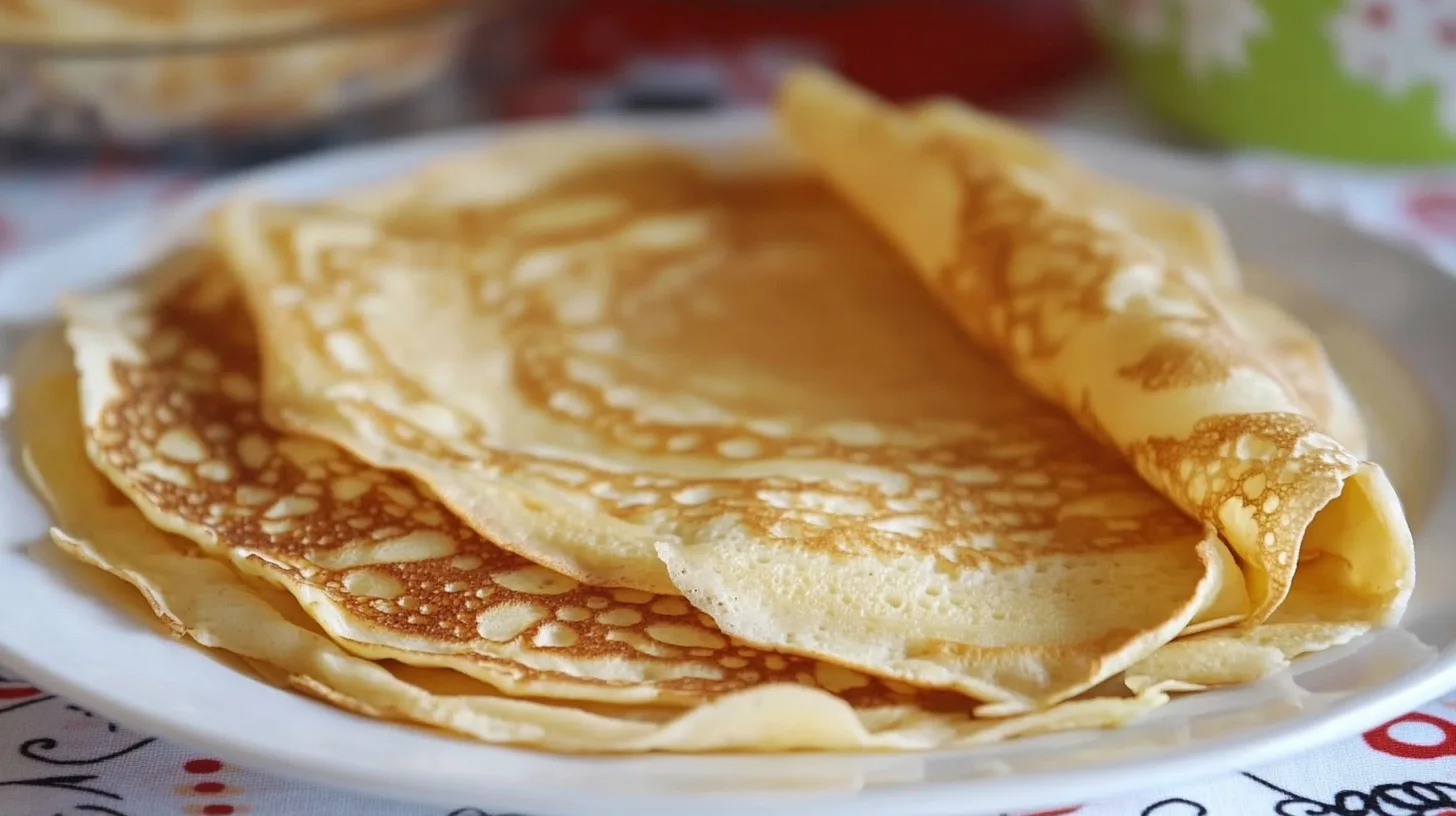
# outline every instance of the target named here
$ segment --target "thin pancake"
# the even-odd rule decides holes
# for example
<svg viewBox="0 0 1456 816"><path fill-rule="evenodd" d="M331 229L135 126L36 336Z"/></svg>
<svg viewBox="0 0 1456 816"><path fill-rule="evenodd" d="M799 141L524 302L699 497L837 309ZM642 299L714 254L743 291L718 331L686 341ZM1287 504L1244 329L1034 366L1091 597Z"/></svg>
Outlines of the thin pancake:
<svg viewBox="0 0 1456 816"><path fill-rule="evenodd" d="M1172 264L1191 270L1211 283L1244 341L1256 348L1279 376L1295 391L1320 425L1356 455L1364 454L1367 435L1357 408L1312 331L1274 304L1242 292L1244 276L1219 219L1210 210L1195 203L1166 198L1133 185L1092 173L1054 145L1008 123L955 102L939 101L917 106L908 112L921 126L956 140L968 149L996 157L998 161L1025 168L1054 181L1069 205L1111 219L1159 247Z"/></svg>
<svg viewBox="0 0 1456 816"><path fill-rule="evenodd" d="M344 652L327 639L293 622L298 610L280 609L219 561L196 556L188 542L162 533L89 465L84 447L75 375L68 372L27 382L17 396L15 418L31 479L49 503L60 525L51 533L59 548L134 585L174 632L261 666L267 676L341 708L366 716L417 723L491 742L511 743L560 751L631 753L651 751L914 749L983 742L1069 728L1111 727L1122 724L1167 701L1167 695L1157 688L1132 698L1102 698L1068 703L1057 709L1005 720L979 722L909 707L858 712L822 690L793 685L769 685L733 694L684 714L668 711L598 707L596 711L509 698L431 690L399 678L375 664Z"/></svg>
<svg viewBox="0 0 1456 816"><path fill-rule="evenodd" d="M1084 428L1123 452L1146 480L1194 516L1215 526L1241 559L1256 622L1270 618L1289 592L1300 560L1319 554L1344 564L1340 580L1348 594L1373 599L1374 624L1398 620L1414 584L1411 534L1382 469L1357 457L1320 428L1298 395L1240 335L1208 279L1170 260L1167 251L1092 209L1074 187L906 115L822 73L807 70L790 77L780 98L779 113L793 140L832 184L909 258L927 288L977 341L993 349L1026 383L1073 414Z"/></svg>
<svg viewBox="0 0 1456 816"><path fill-rule="evenodd" d="M1244 338L1261 352L1263 359L1293 390L1319 425L1354 455L1364 457L1368 449L1368 432L1356 402L1330 360L1320 340L1308 327L1273 303L1238 290L1222 290L1219 295L1234 326Z"/></svg>
<svg viewBox="0 0 1456 816"><path fill-rule="evenodd" d="M933 101L910 109L907 113L923 126L961 141L973 150L996 155L998 160L1029 169L1054 179L1081 206L1094 209L1116 219L1164 249L1172 262L1194 270L1219 288L1234 289L1240 286L1242 275L1219 219L1210 210L1194 203L1167 198L1136 186L1092 174L1055 146L1005 122L952 101Z"/></svg>
<svg viewBox="0 0 1456 816"><path fill-rule="evenodd" d="M585 581L660 589L666 577L730 634L761 646L818 657L917 685L953 689L992 703L997 714L1061 701L1115 674L1187 628L1243 614L1245 605L1220 542L1144 485L1132 471L974 348L923 293L901 262L821 185L799 175L715 177L686 156L660 150L549 176L531 189L489 201L372 219L233 203L219 219L221 240L261 330L267 418L285 428L334 440L376 466L410 471L491 541ZM513 168L530 164L519 142L509 153Z"/></svg>
<svg viewBox="0 0 1456 816"><path fill-rule="evenodd" d="M912 695L850 671L792 655L780 656L733 643L682 598L629 590L599 591L489 544L412 481L367 466L320 440L279 433L259 421L256 344L235 289L211 250L187 254L138 284L67 302L68 336L80 371L88 452L95 464L157 524L291 591L329 634L357 655L454 668L513 694L689 706L736 690L782 682L829 688L861 708L907 703Z"/></svg>
<svg viewBox="0 0 1456 816"><path fill-rule="evenodd" d="M1364 456L1368 436L1358 407L1313 332L1278 306L1242 291L1242 279L1234 253L1215 215L1200 206L1159 197L1142 189L1091 173L1056 147L1016 127L953 102L932 102L908 111L920 124L957 140L967 147L1053 179L1070 204L1112 219L1158 246L1172 263L1204 277L1213 286L1239 338L1253 348L1301 401L1319 426L1356 455ZM1287 666L1294 657L1344 644L1370 629L1371 622L1388 617L1385 610L1371 607L1369 596L1356 596L1356 606L1341 596L1349 580L1327 563L1297 571L1283 604L1264 624L1248 629L1224 629L1179 640L1165 646L1128 671L1127 684L1135 690L1166 681L1202 687L1250 682Z"/></svg>

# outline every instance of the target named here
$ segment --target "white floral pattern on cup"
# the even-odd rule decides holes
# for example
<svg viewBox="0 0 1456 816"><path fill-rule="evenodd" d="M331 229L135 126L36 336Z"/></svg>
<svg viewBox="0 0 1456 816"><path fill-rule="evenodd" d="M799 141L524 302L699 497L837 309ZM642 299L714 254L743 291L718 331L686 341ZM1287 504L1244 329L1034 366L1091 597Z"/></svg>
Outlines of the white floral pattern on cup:
<svg viewBox="0 0 1456 816"><path fill-rule="evenodd" d="M1400 98L1421 87L1432 87L1436 90L1437 112L1441 125L1447 133L1456 134L1456 0L1423 0L1419 2L1396 2L1392 0L1347 0L1329 22L1328 32L1340 69L1352 80L1376 87L1388 98Z"/></svg>
<svg viewBox="0 0 1456 816"><path fill-rule="evenodd" d="M1164 46L1176 37L1176 46L1186 71L1197 80L1221 72L1241 74L1248 70L1248 50L1250 42L1269 33L1269 20L1257 0L1087 0L1093 11L1134 43L1146 46Z"/></svg>

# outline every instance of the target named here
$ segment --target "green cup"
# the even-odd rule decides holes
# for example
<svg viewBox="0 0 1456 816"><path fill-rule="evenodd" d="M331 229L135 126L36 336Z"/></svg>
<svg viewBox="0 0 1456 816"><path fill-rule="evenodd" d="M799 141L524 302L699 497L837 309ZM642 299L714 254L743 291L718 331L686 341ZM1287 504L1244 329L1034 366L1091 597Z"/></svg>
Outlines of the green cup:
<svg viewBox="0 0 1456 816"><path fill-rule="evenodd" d="M1449 0L1085 0L1089 17L1130 91L1161 117L1193 135L1228 145L1265 148L1339 160L1387 163L1430 163L1456 160L1456 3Z"/></svg>

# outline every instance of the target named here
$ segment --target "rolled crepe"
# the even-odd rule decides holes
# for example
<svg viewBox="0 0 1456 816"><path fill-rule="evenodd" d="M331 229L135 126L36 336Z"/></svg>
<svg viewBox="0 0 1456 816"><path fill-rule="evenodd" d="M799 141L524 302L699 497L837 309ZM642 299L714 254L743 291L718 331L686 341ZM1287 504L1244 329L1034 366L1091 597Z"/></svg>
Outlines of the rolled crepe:
<svg viewBox="0 0 1456 816"><path fill-rule="evenodd" d="M1324 558L1320 573L1380 625L1399 619L1414 584L1412 540L1401 506L1382 469L1352 453L1324 428L1295 389L1243 334L1217 290L1238 285L1235 273L1192 266L1198 251L1138 229L1137 200L1105 191L1128 189L1104 182L1044 146L996 135L972 114L942 103L912 112L895 109L825 73L806 69L791 75L782 88L777 110L785 132L819 173L907 257L929 291L976 341L996 351L1020 379L1071 414L1084 429L1121 452L1147 481L1189 514L1214 526L1240 559L1251 601L1250 624L1267 620L1285 600L1301 562Z"/></svg>

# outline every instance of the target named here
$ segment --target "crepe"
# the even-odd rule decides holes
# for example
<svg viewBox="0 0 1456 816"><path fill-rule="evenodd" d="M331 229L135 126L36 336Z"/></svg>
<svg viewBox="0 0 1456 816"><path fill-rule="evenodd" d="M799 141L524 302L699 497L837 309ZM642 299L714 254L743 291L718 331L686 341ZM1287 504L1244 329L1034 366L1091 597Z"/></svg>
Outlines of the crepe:
<svg viewBox="0 0 1456 816"><path fill-rule="evenodd" d="M1215 527L1239 557L1252 606L1249 622L1269 620L1289 593L1302 560L1327 559L1323 580L1339 587L1330 594L1359 598L1377 626L1398 620L1414 585L1411 535L1395 494L1379 466L1362 461L1321 426L1296 390L1241 333L1209 276L1196 272L1053 174L984 149L954 128L895 110L825 74L804 70L787 80L779 101L780 120L807 160L910 260L925 286L968 334L998 354L1024 383L1071 414L1085 430L1120 451L1145 479L1189 514Z"/></svg>
<svg viewBox="0 0 1456 816"><path fill-rule="evenodd" d="M1339 442L1349 452L1363 459L1368 454L1369 432L1355 399L1335 368L1318 337L1306 326L1275 304L1237 289L1226 289L1218 292L1220 302L1226 307L1226 315L1241 338L1252 346L1275 375L1283 380L1305 407L1318 426Z"/></svg>
<svg viewBox="0 0 1456 816"><path fill-rule="evenodd" d="M350 654L298 622L298 610L279 607L273 596L242 580L221 561L199 556L188 541L162 533L87 463L75 373L65 372L27 381L17 395L15 416L30 477L50 505L58 523L51 536L61 549L134 585L177 636L239 655L266 676L328 703L365 716L417 723L486 741L572 752L636 753L649 751L913 749L978 743L1061 729L1108 727L1125 723L1168 700L1165 691L1155 688L1135 697L1074 701L1054 710L1001 720L973 721L962 715L905 706L856 711L843 701L821 690L793 684L775 684L731 694L686 713L648 708L579 707L488 695L432 690L430 686L459 687L460 683L412 683L369 661Z"/></svg>
<svg viewBox="0 0 1456 816"><path fill-rule="evenodd" d="M67 302L67 334L80 371L88 452L93 462L161 528L192 538L205 549L288 589L341 645L359 655L454 668L514 695L691 706L742 688L789 682L831 689L856 706L870 708L913 701L914 691L803 657L767 653L732 642L682 598L630 590L600 591L494 546L454 518L433 496L408 479L377 471L324 441L276 432L258 419L255 339L237 294L213 250L190 252L133 285Z"/></svg>
<svg viewBox="0 0 1456 816"><path fill-rule="evenodd" d="M279 428L332 440L376 467L408 472L490 541L586 583L682 593L732 637L923 687L951 689L989 703L979 712L1002 715L1058 703L1118 673L1178 634L1240 618L1248 608L1228 553L1208 529L1188 519L1053 407L1018 385L998 361L976 349L923 292L901 260L816 180L790 171L715 174L687 155L656 147L587 155L561 170L558 152L546 151L533 174L528 146L503 147L507 191L431 210L362 215L234 201L219 217L219 237L260 331L264 417Z"/></svg>
<svg viewBox="0 0 1456 816"><path fill-rule="evenodd" d="M1244 275L1218 217L1205 207L1192 202L1171 199L1136 186L1092 173L1063 151L1020 128L952 101L933 101L912 107L907 114L926 128L954 138L958 145L1002 164L1026 169L1056 184L1066 206L1096 212L1099 218L1110 220L1159 247L1168 262L1204 279L1210 284L1238 334L1294 392L1320 427L1357 455L1363 455L1367 446L1366 430L1354 401L1312 331L1275 304L1242 291Z"/></svg>
<svg viewBox="0 0 1456 816"><path fill-rule="evenodd" d="M1242 283L1242 273L1220 221L1212 211L1196 203L1172 199L1140 187L1092 174L1060 149L1011 124L952 101L936 100L915 105L906 114L926 127L950 135L963 144L1004 163L1019 166L1056 181L1066 196L1081 206L1093 207L1120 221L1164 250L1171 262L1193 269L1220 288L1235 289Z"/></svg>

